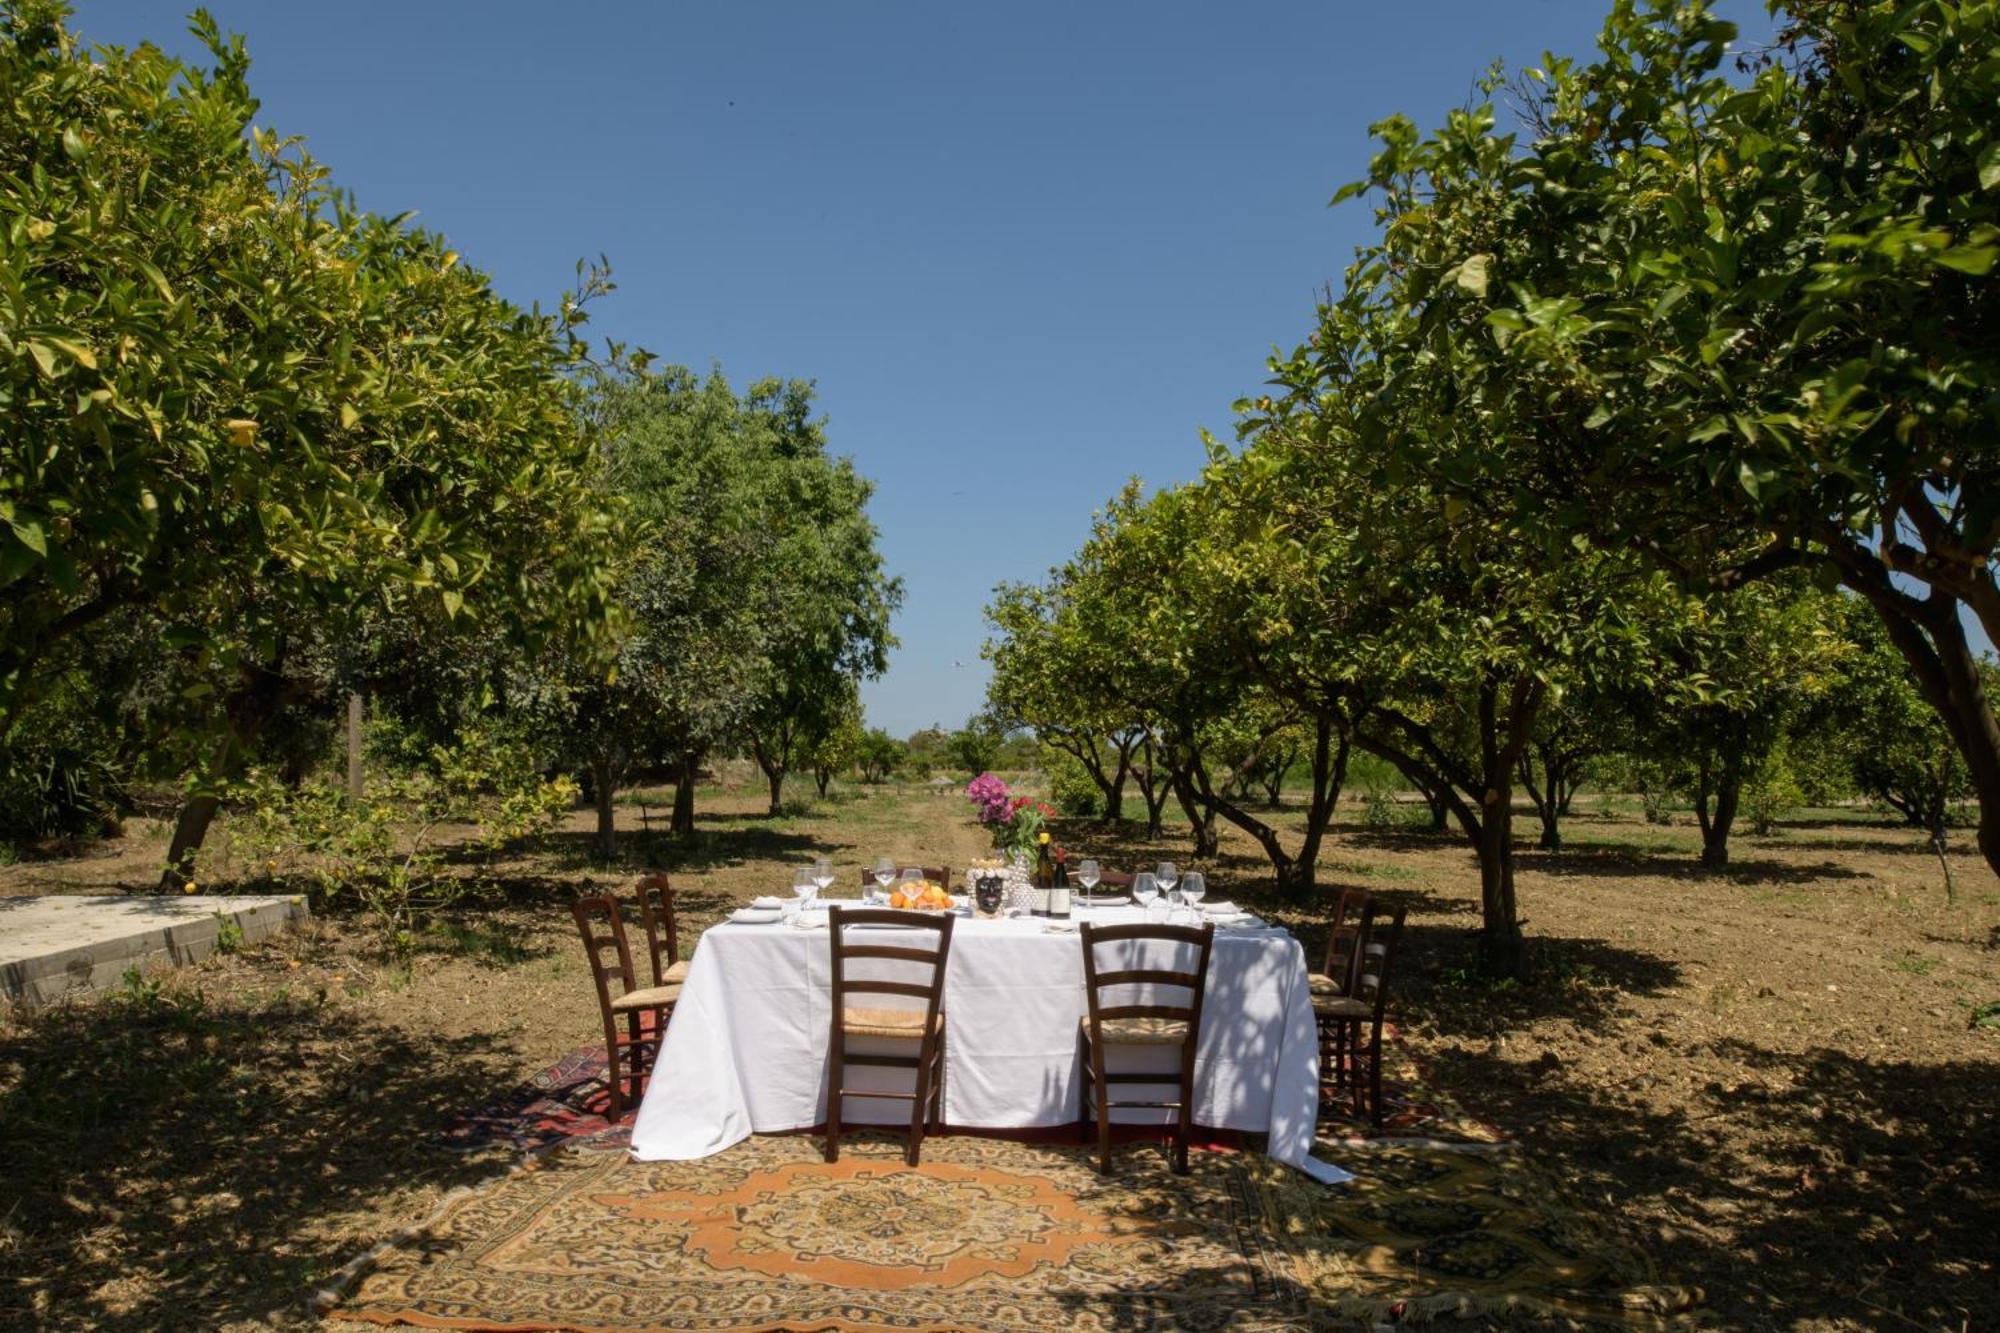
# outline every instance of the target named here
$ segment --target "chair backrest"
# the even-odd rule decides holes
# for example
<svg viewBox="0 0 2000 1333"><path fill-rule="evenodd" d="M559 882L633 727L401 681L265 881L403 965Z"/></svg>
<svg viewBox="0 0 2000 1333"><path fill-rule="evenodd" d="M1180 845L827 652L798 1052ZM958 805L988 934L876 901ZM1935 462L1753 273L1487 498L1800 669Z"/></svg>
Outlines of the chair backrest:
<svg viewBox="0 0 2000 1333"><path fill-rule="evenodd" d="M938 885L946 891L950 892L950 868L946 866L927 867L918 865L914 866L908 861L897 861L898 876L903 868L916 868L929 881ZM861 873L861 881L864 887L873 885L872 868L864 867ZM892 880L891 889L896 886Z"/></svg>
<svg viewBox="0 0 2000 1333"><path fill-rule="evenodd" d="M617 900L611 895L581 896L572 903L572 912L578 926L602 1007L609 1014L611 1000L635 988L632 959Z"/></svg>
<svg viewBox="0 0 2000 1333"><path fill-rule="evenodd" d="M1080 926L1088 1007L1093 1043L1100 1040L1100 1024L1107 1019L1151 1017L1188 1022L1191 1036L1198 1033L1214 931L1213 922L1205 922L1200 928L1157 923L1098 926L1086 921ZM1156 960L1140 959L1148 965L1099 970L1098 948L1129 941L1160 942L1193 947L1192 967L1150 965ZM1168 987L1189 991L1187 1001L1177 1003L1147 1002L1107 1003L1103 992L1122 987ZM1184 956L1184 949L1175 949L1176 956Z"/></svg>
<svg viewBox="0 0 2000 1333"><path fill-rule="evenodd" d="M655 871L640 879L636 888L642 920L647 937L654 986L665 984L665 970L679 960L678 936L673 893L669 878L665 873Z"/></svg>
<svg viewBox="0 0 2000 1333"><path fill-rule="evenodd" d="M1382 1022L1389 992L1390 978L1407 909L1399 904L1385 915L1380 904L1371 900L1363 909L1352 985L1349 993L1351 997L1372 1006L1374 1023Z"/></svg>
<svg viewBox="0 0 2000 1333"><path fill-rule="evenodd" d="M851 909L835 904L830 906L832 1014L837 1034L849 997L858 994L912 997L925 1000L926 1032L939 1014L955 916L950 913L867 908ZM894 968L868 966L861 971L894 975L861 975L851 966L857 962L902 964ZM858 942L849 938L849 931L856 927L901 927L896 933L877 929L862 930ZM928 933L928 943L919 943L903 932Z"/></svg>
<svg viewBox="0 0 2000 1333"><path fill-rule="evenodd" d="M1130 889L1135 879L1134 873L1102 869L1099 878L1099 888Z"/></svg>
<svg viewBox="0 0 2000 1333"><path fill-rule="evenodd" d="M1354 964L1359 955L1355 943L1361 933L1360 919L1370 901L1370 894L1365 889L1345 888L1340 891L1330 922L1323 972L1337 983L1343 996L1352 993Z"/></svg>

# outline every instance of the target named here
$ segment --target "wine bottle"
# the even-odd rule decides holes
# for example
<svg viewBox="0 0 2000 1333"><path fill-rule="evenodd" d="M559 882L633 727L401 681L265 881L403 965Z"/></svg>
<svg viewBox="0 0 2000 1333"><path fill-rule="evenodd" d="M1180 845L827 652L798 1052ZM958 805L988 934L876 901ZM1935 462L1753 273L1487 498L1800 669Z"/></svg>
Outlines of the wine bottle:
<svg viewBox="0 0 2000 1333"><path fill-rule="evenodd" d="M1059 919L1067 919L1071 916L1072 896L1066 864L1066 857L1059 855L1055 860L1050 898L1050 916Z"/></svg>
<svg viewBox="0 0 2000 1333"><path fill-rule="evenodd" d="M1031 882L1034 888L1038 890L1039 914L1048 915L1053 879L1053 871L1047 834L1043 834L1038 844L1037 858Z"/></svg>

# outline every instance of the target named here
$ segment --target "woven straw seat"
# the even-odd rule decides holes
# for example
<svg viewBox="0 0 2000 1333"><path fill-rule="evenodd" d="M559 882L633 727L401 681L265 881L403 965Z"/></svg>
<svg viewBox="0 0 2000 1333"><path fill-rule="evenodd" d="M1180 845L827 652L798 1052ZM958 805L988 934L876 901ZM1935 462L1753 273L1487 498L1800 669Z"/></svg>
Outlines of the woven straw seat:
<svg viewBox="0 0 2000 1333"><path fill-rule="evenodd" d="M1311 1000L1315 1017L1365 1020L1372 1016L1373 1006L1361 1000L1335 995L1324 995L1316 993Z"/></svg>
<svg viewBox="0 0 2000 1333"><path fill-rule="evenodd" d="M638 989L611 999L610 1006L614 1012L631 1012L674 1005L680 997L682 988L679 983Z"/></svg>
<svg viewBox="0 0 2000 1333"><path fill-rule="evenodd" d="M1103 1040L1110 1045L1154 1045L1179 1046L1187 1040L1189 1025L1186 1020L1151 1017L1104 1018L1101 1024ZM1080 1021L1086 1040L1089 1034L1090 1019L1086 1015Z"/></svg>
<svg viewBox="0 0 2000 1333"><path fill-rule="evenodd" d="M664 972L661 979L663 984L678 985L685 982L689 973L690 963L686 960L680 960L671 964Z"/></svg>
<svg viewBox="0 0 2000 1333"><path fill-rule="evenodd" d="M1343 995L1346 983L1324 973L1308 973L1309 988L1314 997L1333 997Z"/></svg>
<svg viewBox="0 0 2000 1333"><path fill-rule="evenodd" d="M842 1030L847 1036L918 1039L924 1035L925 1014L923 1010L902 1010L850 1007L843 1010ZM942 1013L936 1017L934 1026L941 1028L944 1019Z"/></svg>

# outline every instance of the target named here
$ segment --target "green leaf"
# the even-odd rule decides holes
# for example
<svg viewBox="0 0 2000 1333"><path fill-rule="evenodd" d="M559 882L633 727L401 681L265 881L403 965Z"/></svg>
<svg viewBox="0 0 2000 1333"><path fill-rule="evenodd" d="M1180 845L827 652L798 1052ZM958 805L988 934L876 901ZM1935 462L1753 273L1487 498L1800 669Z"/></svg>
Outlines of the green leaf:
<svg viewBox="0 0 2000 1333"><path fill-rule="evenodd" d="M1470 257L1458 266L1454 280L1457 286L1482 299L1487 295L1489 283L1489 267L1492 256L1481 252Z"/></svg>
<svg viewBox="0 0 2000 1333"><path fill-rule="evenodd" d="M53 350L44 344L33 340L26 342L26 347L45 377L53 378L55 374L55 360Z"/></svg>
<svg viewBox="0 0 2000 1333"><path fill-rule="evenodd" d="M1990 246L1962 246L1944 250L1935 256L1938 263L1955 270L1976 276L1982 276L1989 272L1993 266L1996 256L2000 256L2000 247Z"/></svg>
<svg viewBox="0 0 2000 1333"><path fill-rule="evenodd" d="M38 523L17 516L8 518L8 524L14 535L22 544L39 556L46 558L48 551L46 534Z"/></svg>
<svg viewBox="0 0 2000 1333"><path fill-rule="evenodd" d="M455 589L446 588L441 591L441 597L447 616L452 619L456 619L463 607L463 594Z"/></svg>

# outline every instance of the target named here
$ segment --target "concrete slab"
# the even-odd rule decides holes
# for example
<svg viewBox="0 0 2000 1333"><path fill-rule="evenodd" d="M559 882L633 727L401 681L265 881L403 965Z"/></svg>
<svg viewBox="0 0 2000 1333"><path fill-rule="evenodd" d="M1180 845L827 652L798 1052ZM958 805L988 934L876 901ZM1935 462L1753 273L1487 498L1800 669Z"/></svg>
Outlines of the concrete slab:
<svg viewBox="0 0 2000 1333"><path fill-rule="evenodd" d="M0 994L37 1004L118 984L127 968L160 963L185 966L215 951L220 923L232 920L242 931L245 944L263 939L310 915L303 899L283 896L113 896L49 895L0 898Z"/></svg>

